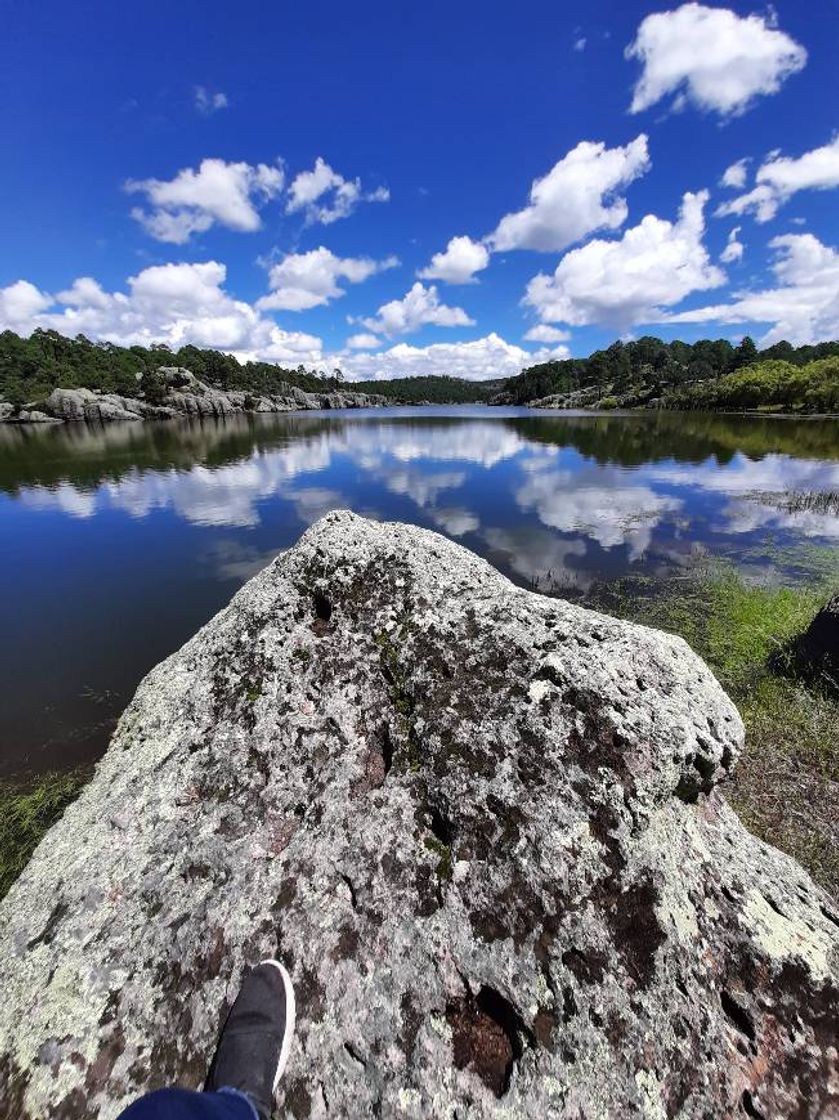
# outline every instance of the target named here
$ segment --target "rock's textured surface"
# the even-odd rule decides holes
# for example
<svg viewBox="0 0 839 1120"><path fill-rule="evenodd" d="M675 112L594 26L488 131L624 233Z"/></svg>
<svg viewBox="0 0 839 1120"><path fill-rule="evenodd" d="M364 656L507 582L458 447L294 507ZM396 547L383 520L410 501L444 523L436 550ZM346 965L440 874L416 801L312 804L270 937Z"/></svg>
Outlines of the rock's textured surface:
<svg viewBox="0 0 839 1120"><path fill-rule="evenodd" d="M350 409L382 406L395 403L381 395L360 393L350 391L340 392L308 393L290 384L281 383L281 393L271 396L256 396L240 391L223 391L203 382L188 370L177 367L162 367L160 371L168 389L164 404L152 405L141 399L112 393L103 393L84 388L54 389L43 405L29 405L16 412L8 402L0 402L0 422L27 423L55 420L95 423L149 419L167 419L179 416L217 417L244 412L279 412L324 409Z"/></svg>
<svg viewBox="0 0 839 1120"><path fill-rule="evenodd" d="M199 1086L244 966L276 951L289 963L297 988L299 1029L277 1114L296 1117L561 1117L576 1120L838 1116L839 914L798 865L748 834L712 787L734 762L743 734L738 714L705 667L681 640L517 589L472 554L430 532L331 513L238 593L228 608L142 682L90 787L48 836L0 909L0 1114L24 1118L113 1117L138 1092L170 1082Z"/></svg>

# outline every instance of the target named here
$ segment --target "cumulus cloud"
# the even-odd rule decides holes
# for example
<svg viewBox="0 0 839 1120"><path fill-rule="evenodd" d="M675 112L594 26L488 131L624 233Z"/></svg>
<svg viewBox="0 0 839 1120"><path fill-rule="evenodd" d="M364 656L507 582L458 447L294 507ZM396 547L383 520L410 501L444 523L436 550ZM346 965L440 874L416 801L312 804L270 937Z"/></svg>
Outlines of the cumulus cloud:
<svg viewBox="0 0 839 1120"><path fill-rule="evenodd" d="M245 302L234 299L224 289L227 268L216 261L191 264L169 264L150 267L128 279L126 292L107 292L92 278L78 278L71 287L54 298L41 293L25 280L0 290L0 327L28 334L36 328L53 329L72 337L80 332L93 339L106 339L125 346L165 342L174 349L186 344L216 348L245 358L256 358L290 364L321 362L322 356L321 339L305 333L286 331Z"/></svg>
<svg viewBox="0 0 839 1120"><path fill-rule="evenodd" d="M675 305L691 292L715 287L725 283L725 274L711 262L702 240L705 225L703 211L708 192L685 193L678 220L674 223L649 214L636 226L626 230L620 239L610 241L596 239L564 255L552 275L539 274L529 282L524 299L546 321L565 322L573 325L602 324L622 328L650 320L659 308Z"/></svg>
<svg viewBox="0 0 839 1120"><path fill-rule="evenodd" d="M637 114L673 94L673 109L681 109L688 102L705 111L713 111L723 116L733 116L745 112L757 97L776 93L787 78L804 67L807 57L806 49L773 25L773 18L755 14L743 17L728 9L707 7L698 3L686 3L676 9L649 15L640 24L634 41L626 48L625 57L641 62L642 72L634 88L630 112Z"/></svg>
<svg viewBox="0 0 839 1120"><path fill-rule="evenodd" d="M368 330L390 336L410 333L425 325L448 326L463 326L474 325L473 321L462 308L449 306L440 302L436 286L425 287L422 283L416 282L402 299L390 301L380 307L375 317L360 320Z"/></svg>
<svg viewBox="0 0 839 1120"><path fill-rule="evenodd" d="M377 348L380 344L380 339L374 334L361 332L353 335L348 338L346 344L347 348L355 350L359 349L368 350Z"/></svg>
<svg viewBox="0 0 839 1120"><path fill-rule="evenodd" d="M727 188L736 189L742 189L745 185L747 177L747 170L749 161L748 157L744 157L729 166L723 174L720 180L720 185Z"/></svg>
<svg viewBox="0 0 839 1120"><path fill-rule="evenodd" d="M31 329L28 325L54 302L51 296L41 291L33 284L25 280L19 280L5 288L0 289L0 324L3 328L26 334L30 333Z"/></svg>
<svg viewBox="0 0 839 1120"><path fill-rule="evenodd" d="M752 212L758 222L764 223L774 218L779 208L794 194L802 190L825 190L839 187L839 134L828 144L810 151L796 159L785 157L776 152L760 166L755 177L755 185L752 190L719 206L716 211L716 216L739 215ZM745 180L739 186L745 185Z"/></svg>
<svg viewBox="0 0 839 1120"><path fill-rule="evenodd" d="M66 290L54 295L43 292L25 279L0 289L0 330L9 329L26 336L36 328L53 329L72 337L81 332L93 340L107 340L126 346L166 342L173 350L187 344L219 349L243 360L250 359L327 369L340 365L350 380L435 374L447 374L473 379L510 376L539 361L569 356L566 346L528 350L505 341L496 334L465 342L414 347L403 343L375 353L381 342L375 334L358 334L349 339L347 352L325 353L320 338L302 332L285 330L256 306L236 299L225 291L226 269L220 262L192 263L169 264L150 267L128 279L125 291L107 291L91 277L79 278Z"/></svg>
<svg viewBox="0 0 839 1120"><path fill-rule="evenodd" d="M363 353L340 359L342 368L354 380L445 374L472 380L508 377L537 362L570 356L566 347L529 351L506 341L494 332L482 338L458 343L436 343L423 347L400 343L382 352L369 354Z"/></svg>
<svg viewBox="0 0 839 1120"><path fill-rule="evenodd" d="M580 52L584 51L586 46L587 40L585 36L580 36L574 40L573 48L576 52Z"/></svg>
<svg viewBox="0 0 839 1120"><path fill-rule="evenodd" d="M570 151L543 178L535 180L531 188L529 205L518 212L507 214L487 240L492 250L533 249L547 251L559 251L597 229L615 229L624 223L628 212L626 201L614 195L650 168L646 135L641 134L625 146L609 149L602 143L583 141Z"/></svg>
<svg viewBox="0 0 839 1120"><path fill-rule="evenodd" d="M715 217L733 216L743 216L751 211L758 222L763 223L770 221L777 212L779 201L774 191L767 185L759 185L747 193L717 207Z"/></svg>
<svg viewBox="0 0 839 1120"><path fill-rule="evenodd" d="M727 243L720 257L721 262L727 264L734 263L742 259L745 247L738 239L741 227L736 225L729 234Z"/></svg>
<svg viewBox="0 0 839 1120"><path fill-rule="evenodd" d="M203 86L199 85L194 88L194 104L199 113L203 115L210 115L217 111L228 107L228 99L225 93L221 91L212 92Z"/></svg>
<svg viewBox="0 0 839 1120"><path fill-rule="evenodd" d="M175 244L185 244L194 233L204 232L216 223L236 231L251 232L261 228L259 208L283 189L284 173L279 165L236 163L212 158L203 160L197 170L184 168L172 180L128 180L125 184L126 192L145 194L150 209L135 207L130 213L155 239Z"/></svg>
<svg viewBox="0 0 839 1120"><path fill-rule="evenodd" d="M368 258L340 258L322 246L305 253L289 254L269 270L270 294L258 300L256 306L261 310L281 310L300 311L323 305L346 294L345 289L339 286L338 281L344 280L350 283L360 283L377 273L399 265L398 257L392 257L378 261Z"/></svg>
<svg viewBox="0 0 839 1120"><path fill-rule="evenodd" d="M760 341L763 347L785 339L796 345L810 344L839 336L839 254L832 248L823 244L813 234L789 234L774 238L769 244L777 256L772 268L778 282L777 286L762 290L740 292L732 302L662 316L660 320L672 323L768 323L772 325Z"/></svg>
<svg viewBox="0 0 839 1120"><path fill-rule="evenodd" d="M530 328L524 336L525 340L547 343L557 343L569 340L571 336L569 331L550 326L543 323Z"/></svg>
<svg viewBox="0 0 839 1120"><path fill-rule="evenodd" d="M366 193L362 190L360 179L348 180L338 173L322 157L318 157L312 170L298 173L289 185L286 213L304 212L307 224L330 224L351 214L361 202L388 202L390 197L389 191L385 186Z"/></svg>
<svg viewBox="0 0 839 1120"><path fill-rule="evenodd" d="M431 264L417 274L422 279L437 279L454 284L477 283L475 273L486 268L489 262L490 254L486 246L466 236L456 236L450 240L445 251L433 254Z"/></svg>

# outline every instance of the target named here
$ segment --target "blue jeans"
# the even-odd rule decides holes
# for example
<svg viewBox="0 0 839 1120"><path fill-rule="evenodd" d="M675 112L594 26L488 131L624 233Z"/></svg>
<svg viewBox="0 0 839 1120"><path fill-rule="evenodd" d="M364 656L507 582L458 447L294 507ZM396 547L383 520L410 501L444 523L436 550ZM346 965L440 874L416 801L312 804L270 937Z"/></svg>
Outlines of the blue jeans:
<svg viewBox="0 0 839 1120"><path fill-rule="evenodd" d="M234 1089L222 1089L217 1092L197 1092L176 1088L168 1088L155 1091L135 1101L121 1115L119 1120L259 1120L256 1110L244 1094Z"/></svg>

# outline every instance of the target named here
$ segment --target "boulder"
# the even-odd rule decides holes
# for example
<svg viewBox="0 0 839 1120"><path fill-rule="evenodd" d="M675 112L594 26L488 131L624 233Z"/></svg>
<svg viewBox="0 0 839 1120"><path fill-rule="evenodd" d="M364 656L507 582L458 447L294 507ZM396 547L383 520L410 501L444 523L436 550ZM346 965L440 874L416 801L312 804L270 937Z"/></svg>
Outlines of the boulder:
<svg viewBox="0 0 839 1120"><path fill-rule="evenodd" d="M140 1092L169 1083L200 1087L244 968L275 952L289 965L296 987L299 1026L278 1102L278 1115L293 1117L526 1117L587 1118L834 1117L839 1115L839 913L798 864L747 833L715 787L734 764L744 736L739 714L706 667L682 640L517 588L470 552L426 530L375 523L345 512L329 514L240 591L222 612L140 684L91 783L44 840L0 907L0 1114L22 1118L112 1118Z"/></svg>
<svg viewBox="0 0 839 1120"><path fill-rule="evenodd" d="M817 614L805 632L798 638L793 649L793 659L796 669L804 675L811 678L819 678L835 688L839 688L839 594L830 599Z"/></svg>
<svg viewBox="0 0 839 1120"><path fill-rule="evenodd" d="M82 389L68 389L56 388L50 394L44 405L54 417L69 421L82 421L86 418L85 413L86 405L96 398L90 390Z"/></svg>
<svg viewBox="0 0 839 1120"><path fill-rule="evenodd" d="M67 421L108 422L142 419L144 406L138 401L115 394L98 393L85 388L73 389L55 388L44 403L44 409L55 418Z"/></svg>
<svg viewBox="0 0 839 1120"><path fill-rule="evenodd" d="M14 405L6 401L0 400L0 423L8 421L14 415Z"/></svg>
<svg viewBox="0 0 839 1120"><path fill-rule="evenodd" d="M45 424L62 422L59 419L33 406L28 406L19 410L16 415L10 416L8 419L18 423Z"/></svg>

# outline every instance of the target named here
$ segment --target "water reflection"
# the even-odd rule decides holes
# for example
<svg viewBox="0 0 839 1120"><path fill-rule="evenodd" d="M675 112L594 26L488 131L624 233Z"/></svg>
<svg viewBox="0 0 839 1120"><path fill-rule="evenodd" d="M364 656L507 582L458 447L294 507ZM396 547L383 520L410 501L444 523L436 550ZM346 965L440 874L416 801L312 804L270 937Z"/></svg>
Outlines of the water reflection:
<svg viewBox="0 0 839 1120"><path fill-rule="evenodd" d="M116 712L146 669L185 638L228 599L232 590L297 538L304 527L332 508L347 507L373 517L409 520L459 540L520 582L570 595L582 594L593 582L632 572L663 576L691 562L698 552L723 553L766 571L776 551L803 541L831 544L839 538L839 481L839 433L834 422L663 415L605 416L530 413L525 410L441 409L291 415L150 425L66 426L27 430L0 426L0 523L7 546L1 559L3 621L18 640L0 653L3 765L67 761L97 753L104 741L102 707L88 712L90 695L117 694Z"/></svg>

